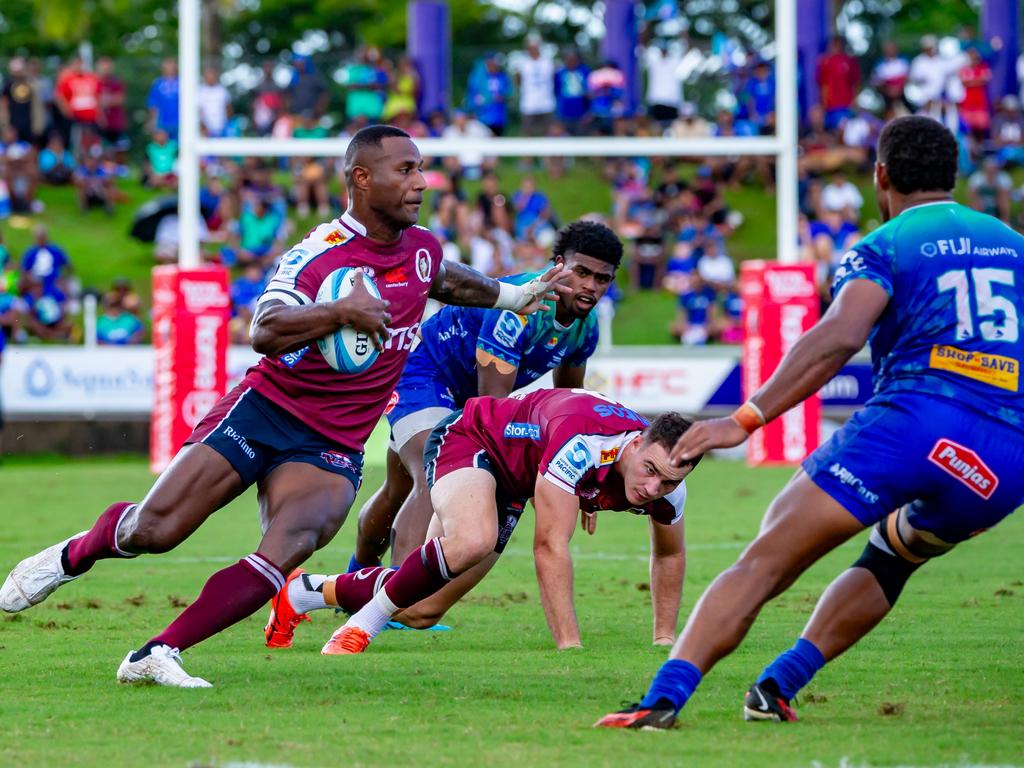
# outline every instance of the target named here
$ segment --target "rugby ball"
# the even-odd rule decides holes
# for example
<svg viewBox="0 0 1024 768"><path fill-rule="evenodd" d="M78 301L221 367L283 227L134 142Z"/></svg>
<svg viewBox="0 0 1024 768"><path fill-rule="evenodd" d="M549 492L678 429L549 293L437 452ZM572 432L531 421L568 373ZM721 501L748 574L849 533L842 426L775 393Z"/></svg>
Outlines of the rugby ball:
<svg viewBox="0 0 1024 768"><path fill-rule="evenodd" d="M343 326L336 331L317 340L318 349L330 367L342 373L353 374L361 372L369 368L377 358L379 353L369 335L349 326ZM319 288L316 299L318 303L336 301L346 297L353 291L356 279L362 279L367 290L371 295L379 299L381 295L373 280L354 268L344 267L330 273Z"/></svg>

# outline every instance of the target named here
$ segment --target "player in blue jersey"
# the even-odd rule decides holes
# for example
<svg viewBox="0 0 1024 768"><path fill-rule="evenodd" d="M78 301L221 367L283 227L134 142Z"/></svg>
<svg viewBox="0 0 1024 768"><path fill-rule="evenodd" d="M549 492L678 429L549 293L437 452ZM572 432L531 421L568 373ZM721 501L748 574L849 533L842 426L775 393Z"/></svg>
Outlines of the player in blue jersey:
<svg viewBox="0 0 1024 768"><path fill-rule="evenodd" d="M361 509L356 550L350 569L377 564L388 547L393 523L392 562L399 564L413 550L422 545L432 513L422 459L425 442L434 426L473 397L484 395L503 397L553 371L555 387L583 388L587 360L596 349L598 337L597 315L592 310L610 287L622 255L622 245L613 231L603 224L579 220L560 230L552 249L555 264L570 271L563 284L572 290L562 295L554 308L527 316L505 311L482 311L447 306L420 327L421 342L411 355L386 413L393 434L388 452L386 482ZM502 279L519 284L533 278L532 273Z"/></svg>
<svg viewBox="0 0 1024 768"><path fill-rule="evenodd" d="M759 534L731 568L722 573L706 591L641 703L602 718L597 726L671 728L678 712L713 665L739 645L764 603L786 590L813 562L868 526L874 526L861 557L826 589L799 641L770 664L746 694L744 715L753 720L796 720L789 702L823 665L849 648L887 616L911 574L925 562L1002 520L1024 501L1024 400L1019 392L1024 345L1018 308L1024 306L1024 237L994 219L953 202L958 147L955 139L941 124L924 117L903 117L889 123L880 136L874 186L885 224L845 253L833 282L834 303L818 325L797 341L768 382L731 417L697 424L678 441L671 458L679 462L713 448L739 445L754 431L820 389L865 342L870 341L874 370L874 396L839 432L812 454L767 511Z"/></svg>

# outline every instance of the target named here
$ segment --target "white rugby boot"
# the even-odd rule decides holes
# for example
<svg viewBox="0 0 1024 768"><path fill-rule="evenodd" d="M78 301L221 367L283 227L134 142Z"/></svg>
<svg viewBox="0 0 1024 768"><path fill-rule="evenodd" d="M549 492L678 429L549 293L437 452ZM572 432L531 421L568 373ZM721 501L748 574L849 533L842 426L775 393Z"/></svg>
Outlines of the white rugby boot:
<svg viewBox="0 0 1024 768"><path fill-rule="evenodd" d="M183 669L179 650L166 645L158 645L153 647L148 655L135 662L130 661L134 651L130 652L121 663L117 672L117 680L122 683L151 683L170 687L189 688L211 688L212 684L202 678L191 676Z"/></svg>
<svg viewBox="0 0 1024 768"><path fill-rule="evenodd" d="M65 574L62 563L62 552L70 541L83 535L89 531L84 531L74 536L53 545L19 563L9 574L0 589L0 608L9 613L16 613L42 602L59 587L79 577Z"/></svg>

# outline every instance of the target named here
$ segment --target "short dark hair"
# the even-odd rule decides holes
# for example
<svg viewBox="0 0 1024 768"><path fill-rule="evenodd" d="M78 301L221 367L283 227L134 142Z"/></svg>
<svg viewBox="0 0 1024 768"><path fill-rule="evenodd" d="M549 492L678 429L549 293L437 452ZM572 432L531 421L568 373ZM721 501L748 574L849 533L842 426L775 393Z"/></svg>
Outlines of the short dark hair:
<svg viewBox="0 0 1024 768"><path fill-rule="evenodd" d="M380 147L384 138L392 137L403 138L411 138L407 132L394 126L377 124L363 127L354 134L346 148L345 159L345 168L347 173L355 163L356 158L361 150L370 147Z"/></svg>
<svg viewBox="0 0 1024 768"><path fill-rule="evenodd" d="M575 253L582 253L610 264L614 267L618 267L623 255L622 243L614 232L604 224L591 221L576 221L561 229L557 234L552 250L555 256L565 258Z"/></svg>
<svg viewBox="0 0 1024 768"><path fill-rule="evenodd" d="M932 118L921 116L904 116L893 120L884 127L878 142L878 162L885 166L890 181L895 189L902 194L932 191L951 191L955 185L958 164L959 146L956 139L946 127Z"/></svg>
<svg viewBox="0 0 1024 768"><path fill-rule="evenodd" d="M643 433L644 442L657 443L670 451L682 435L693 425L693 421L676 412L668 411L660 414L647 426ZM682 466L696 467L704 454L697 456Z"/></svg>

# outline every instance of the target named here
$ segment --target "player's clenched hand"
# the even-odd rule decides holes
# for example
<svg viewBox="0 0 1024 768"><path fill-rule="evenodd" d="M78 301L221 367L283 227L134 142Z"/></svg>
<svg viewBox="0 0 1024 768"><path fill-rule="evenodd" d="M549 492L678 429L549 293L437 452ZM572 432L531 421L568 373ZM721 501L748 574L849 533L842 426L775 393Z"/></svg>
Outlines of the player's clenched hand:
<svg viewBox="0 0 1024 768"><path fill-rule="evenodd" d="M731 418L718 418L695 423L680 437L669 456L671 462L678 465L716 448L732 447L740 444L746 440L748 433Z"/></svg>
<svg viewBox="0 0 1024 768"><path fill-rule="evenodd" d="M388 327L392 320L388 311L389 301L376 298L365 287L363 269L357 269L358 277L355 281L351 293L343 299L339 299L337 303L343 307L344 325L348 325L370 336L377 350L381 352L390 335Z"/></svg>
<svg viewBox="0 0 1024 768"><path fill-rule="evenodd" d="M589 512L581 510L580 527L584 531L589 535L593 535L596 531L597 519L596 512Z"/></svg>
<svg viewBox="0 0 1024 768"><path fill-rule="evenodd" d="M531 314L542 309L550 308L548 303L557 301L561 293L571 293L570 287L560 284L572 271L557 267L553 267L542 275L528 282L522 286L524 290L524 298L529 298L528 302L516 311L520 314Z"/></svg>

